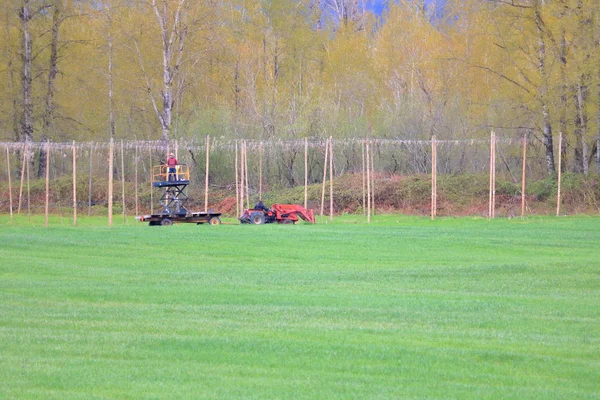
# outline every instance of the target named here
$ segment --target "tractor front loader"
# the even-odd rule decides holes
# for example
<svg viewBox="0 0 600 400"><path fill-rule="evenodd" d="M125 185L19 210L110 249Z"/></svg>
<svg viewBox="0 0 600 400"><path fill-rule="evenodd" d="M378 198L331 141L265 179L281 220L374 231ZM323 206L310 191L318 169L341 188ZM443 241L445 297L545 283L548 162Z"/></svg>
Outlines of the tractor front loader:
<svg viewBox="0 0 600 400"><path fill-rule="evenodd" d="M269 208L262 208L245 209L239 219L241 223L255 224L257 225L269 223L295 224L300 218L311 223L315 223L314 213L312 209L307 209L299 205L289 204L274 204Z"/></svg>

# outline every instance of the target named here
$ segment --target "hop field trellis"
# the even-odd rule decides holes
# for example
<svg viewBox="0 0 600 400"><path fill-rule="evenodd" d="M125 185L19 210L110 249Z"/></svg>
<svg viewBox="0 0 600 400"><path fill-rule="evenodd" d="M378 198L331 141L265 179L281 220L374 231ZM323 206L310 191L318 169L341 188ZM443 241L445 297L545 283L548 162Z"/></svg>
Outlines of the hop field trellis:
<svg viewBox="0 0 600 400"><path fill-rule="evenodd" d="M1 200L2 212L38 212L45 207L47 212L66 212L70 208L78 209L80 213L105 212L107 206L115 205L111 213L129 215L152 212L159 195L152 188L151 169L165 160L169 152L175 152L180 163L191 167L191 207L213 207L229 197L239 201L242 184L247 182L245 202L253 201L265 195L304 187L305 199L328 212L343 212L343 208L336 209L336 190L325 190L325 182L344 182L344 177L353 176L343 191L356 199L358 209L365 210L373 192L372 207L378 207L377 188L389 187L396 177L426 177L423 182L430 182L429 189L421 185L420 191L431 191L432 216L437 215L438 200L463 188L436 185L437 180L446 176L483 177L490 174L490 186L483 179L479 186L482 203L493 196L492 177L511 184L516 210L524 173L528 181L547 178L544 149L539 140L504 138L493 135L489 139L455 140L415 140L372 138L331 139L333 156L327 166L328 139L312 138L293 140L232 140L221 138L184 139L168 141L124 141L67 143L45 142L0 142L0 148L4 149L5 167L0 170L0 178L8 195ZM246 181L240 178L243 153L245 157ZM365 178L370 171L370 178L366 183ZM309 192L306 186L314 186Z"/></svg>

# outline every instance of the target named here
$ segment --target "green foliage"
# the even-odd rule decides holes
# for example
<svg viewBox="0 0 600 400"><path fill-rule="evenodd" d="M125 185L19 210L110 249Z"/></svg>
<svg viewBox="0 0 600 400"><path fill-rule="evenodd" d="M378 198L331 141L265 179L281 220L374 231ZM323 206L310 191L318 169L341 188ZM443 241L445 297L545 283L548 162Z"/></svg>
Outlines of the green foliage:
<svg viewBox="0 0 600 400"><path fill-rule="evenodd" d="M586 208L600 210L600 188L598 182L598 176L585 177L583 174L565 173L562 177L561 190L564 195L563 199L565 203L578 205L582 208Z"/></svg>
<svg viewBox="0 0 600 400"><path fill-rule="evenodd" d="M535 195L536 199L543 201L548 200L556 196L557 190L557 185L555 177L548 177L548 178L541 180L536 181L529 184L527 192Z"/></svg>
<svg viewBox="0 0 600 400"><path fill-rule="evenodd" d="M502 180L496 180L496 195L517 196L521 196L521 184L510 181Z"/></svg>
<svg viewBox="0 0 600 400"><path fill-rule="evenodd" d="M395 195L398 207L404 208L408 206L426 206L429 200L431 193L431 177L423 175L415 175L403 179L400 184L395 193Z"/></svg>
<svg viewBox="0 0 600 400"><path fill-rule="evenodd" d="M540 100L547 106L552 124L558 124L563 110L575 116L573 89L581 83L590 88L597 87L599 62L593 28L598 23L598 1L536 3L535 7L515 7L508 4L485 4L471 0L451 0L447 5L448 20L437 19L412 5L389 2L385 17L379 21L352 2L346 16L325 12L308 0L254 3L243 0L230 0L216 3L184 2L185 33L168 62L182 59L181 65L172 66L173 116L170 128L172 139L202 135L261 138L318 136L351 137L379 136L427 139L436 131L439 139L486 137L489 133L480 126L520 126L536 131L542 116ZM150 3L112 0L100 9L91 3L67 1L58 3L64 16L58 30L58 62L59 78L55 80L54 115L47 133L41 120L45 107L52 19L55 3L50 2L45 13L36 13L30 24L35 56L33 90L36 139L46 134L54 141L105 139L109 130L109 108L114 111L117 138L159 139L161 132L158 115L162 112L161 94L165 89L161 29ZM0 127L4 140L14 140L22 107L15 99L21 99L20 74L22 28L17 5L5 0L6 7L0 7L0 19L4 23L0 68L5 74L0 83ZM590 145L596 128L597 92L589 89L582 109L588 114L585 138L576 137L576 126L565 125L565 136L580 149L582 140ZM176 6L167 7L166 28L175 34L181 32L173 28ZM546 41L545 72L539 69L538 50L540 40ZM112 58L112 108L108 100L109 78L108 66L109 47ZM544 30L539 38L535 15L542 19ZM568 45L561 47L563 37Z"/></svg>

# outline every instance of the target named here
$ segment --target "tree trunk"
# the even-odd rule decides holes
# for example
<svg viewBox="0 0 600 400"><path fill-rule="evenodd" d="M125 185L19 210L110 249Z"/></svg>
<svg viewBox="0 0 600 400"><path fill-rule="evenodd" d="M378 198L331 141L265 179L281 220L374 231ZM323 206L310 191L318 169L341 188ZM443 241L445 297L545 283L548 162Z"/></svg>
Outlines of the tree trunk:
<svg viewBox="0 0 600 400"><path fill-rule="evenodd" d="M596 141L596 171L599 175L600 173L600 106L599 106L596 111L596 117L597 121L596 128L597 132ZM599 66L598 73L598 79L597 90L599 98L600 98L600 68Z"/></svg>
<svg viewBox="0 0 600 400"><path fill-rule="evenodd" d="M564 144L560 150L561 154L562 166L561 168L564 173L565 167L567 163L567 156L566 149L567 147L565 138L567 135L568 130L567 123L567 110L568 106L567 103L569 86L567 82L567 60L566 37L564 26L561 32L559 54L561 83L560 88L560 102L559 108L560 122L559 120L560 130L563 134L563 142Z"/></svg>
<svg viewBox="0 0 600 400"><path fill-rule="evenodd" d="M23 0L23 5L21 8L19 15L21 21L22 35L22 55L23 65L21 81L22 85L22 104L23 112L21 122L21 141L33 141L33 115L32 92L32 39L29 24L31 17L30 0Z"/></svg>
<svg viewBox="0 0 600 400"><path fill-rule="evenodd" d="M239 113L240 101L240 92L241 90L239 84L239 60L236 60L234 68L234 85L235 107L235 114L237 117L238 111Z"/></svg>
<svg viewBox="0 0 600 400"><path fill-rule="evenodd" d="M596 110L596 153L595 151L596 159L596 173L600 174L600 105L597 105ZM600 12L596 11L593 16L593 22L592 26L594 39L594 46L596 50L596 56L600 55L597 50L600 46L600 31L599 27L600 21ZM600 59L596 59L596 77L597 81L596 90L599 99L600 97Z"/></svg>
<svg viewBox="0 0 600 400"><path fill-rule="evenodd" d="M540 92L540 99L542 111L542 118L544 143L546 156L546 163L548 172L552 174L555 172L552 131L551 118L549 108L547 101L547 91L548 79L545 65L546 61L546 50L543 29L543 22L541 17L541 13L539 9L541 5L537 2L535 13L535 20L538 37L538 69L541 77Z"/></svg>
<svg viewBox="0 0 600 400"><path fill-rule="evenodd" d="M10 47L12 42L9 15L8 11L5 15L5 56L7 61L8 85L9 93L12 100L12 108L11 115L13 136L15 141L19 141L20 134L19 133L19 116L20 112L19 101L16 91L17 84L15 82L14 57Z"/></svg>
<svg viewBox="0 0 600 400"><path fill-rule="evenodd" d="M113 49L112 26L111 2L110 1L106 3L107 7L107 23L106 30L107 28L108 59L108 63L107 67L108 71L108 91L109 113L109 136L114 140L116 132L115 120L114 113L114 94L113 96L114 88L113 63Z"/></svg>
<svg viewBox="0 0 600 400"><path fill-rule="evenodd" d="M158 110L155 101L153 105L156 113L161 125L161 140L168 141L170 137L172 121L172 114L174 105L173 90L173 84L176 73L179 69L183 60L183 47L186 34L186 29L181 22L181 13L186 0L178 0L177 8L173 16L173 26L169 28L169 15L168 0L162 0L162 10L160 10L156 0L152 0L152 7L155 13L160 27L162 43L163 73L163 87L161 92L162 102L162 110ZM176 40L179 45L178 59L173 61Z"/></svg>
<svg viewBox="0 0 600 400"><path fill-rule="evenodd" d="M45 142L49 139L54 120L54 113L55 107L54 103L55 81L57 75L59 27L62 21L62 7L61 0L57 0L54 5L52 21L50 51L48 77L44 113L42 119L42 136L41 141ZM38 178L44 178L46 171L46 148L42 146L39 153L38 173L37 174Z"/></svg>
<svg viewBox="0 0 600 400"><path fill-rule="evenodd" d="M576 110L574 122L574 134L575 138L574 149L574 159L573 172L578 173L584 173L584 159L583 140L584 140L587 122L587 118L584 110L585 104L585 92L586 90L583 84L583 75L580 82L575 89L576 92L574 97L576 105Z"/></svg>

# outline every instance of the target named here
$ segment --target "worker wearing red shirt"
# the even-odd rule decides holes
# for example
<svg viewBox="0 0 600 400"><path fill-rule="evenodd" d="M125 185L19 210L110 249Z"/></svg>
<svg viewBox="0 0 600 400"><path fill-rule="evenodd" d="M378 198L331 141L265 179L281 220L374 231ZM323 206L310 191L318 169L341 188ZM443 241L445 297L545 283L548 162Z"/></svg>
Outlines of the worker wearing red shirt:
<svg viewBox="0 0 600 400"><path fill-rule="evenodd" d="M168 171L168 179L169 181L173 181L177 180L176 172L176 168L178 164L178 161L173 153L171 153L167 161Z"/></svg>

